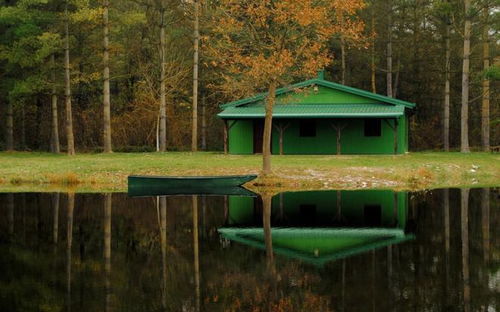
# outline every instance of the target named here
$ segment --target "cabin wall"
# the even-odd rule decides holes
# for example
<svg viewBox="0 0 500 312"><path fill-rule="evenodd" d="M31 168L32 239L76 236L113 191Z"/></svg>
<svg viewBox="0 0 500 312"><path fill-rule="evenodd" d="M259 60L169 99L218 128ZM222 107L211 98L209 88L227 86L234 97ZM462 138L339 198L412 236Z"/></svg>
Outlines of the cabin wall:
<svg viewBox="0 0 500 312"><path fill-rule="evenodd" d="M312 137L300 137L300 119L282 120L275 119L273 122L280 122L288 125L283 135L283 153L286 155L304 155L308 154L323 155L333 155L337 154L336 131L331 125L332 119L316 119L316 136ZM394 134L392 126L394 126L394 119L389 119L381 122L381 136L377 137L364 136L364 119L337 119L335 124L347 124L341 131L341 154L349 155L364 154L394 154ZM253 154L253 120L249 119L244 119L236 121L229 131L229 154ZM408 151L408 124L406 115L398 118L398 154L402 154ZM272 137L272 154L279 154L279 131L273 126ZM230 120L229 124L235 121Z"/></svg>
<svg viewBox="0 0 500 312"><path fill-rule="evenodd" d="M312 137L300 137L300 119L291 119L293 120L281 121L285 124L289 123L289 127L284 131L283 138L283 152L290 155L297 154L324 154L329 155L336 154L336 132L331 128L329 119L316 119L316 136ZM279 133L277 129L273 127L272 138L272 154L279 154ZM273 120L274 123L277 120Z"/></svg>
<svg viewBox="0 0 500 312"><path fill-rule="evenodd" d="M389 124L383 120L381 124L381 137L368 137L364 135L364 119L337 119L335 124L347 124L341 131L341 154L394 154L394 134L393 130ZM288 120L289 126L285 131L283 135L283 154L323 154L332 155L337 154L336 131L331 125L332 119L317 119L317 132L315 137L300 137L300 119ZM398 153L401 154L408 151L408 140L406 116L402 116L398 122ZM279 131L273 128L272 143L272 154L279 154ZM393 126L395 122L389 118L388 122ZM287 120L282 122L286 124Z"/></svg>

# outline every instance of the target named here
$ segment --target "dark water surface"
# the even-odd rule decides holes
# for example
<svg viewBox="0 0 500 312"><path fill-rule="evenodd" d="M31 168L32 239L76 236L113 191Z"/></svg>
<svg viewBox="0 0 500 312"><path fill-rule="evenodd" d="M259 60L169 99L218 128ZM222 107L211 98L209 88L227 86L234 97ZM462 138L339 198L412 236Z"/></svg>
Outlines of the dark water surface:
<svg viewBox="0 0 500 312"><path fill-rule="evenodd" d="M221 196L129 197L125 194L0 194L0 311L496 311L500 310L500 217L498 189L481 189L461 190L452 189L415 193L384 191L321 191L278 194L272 198Z"/></svg>

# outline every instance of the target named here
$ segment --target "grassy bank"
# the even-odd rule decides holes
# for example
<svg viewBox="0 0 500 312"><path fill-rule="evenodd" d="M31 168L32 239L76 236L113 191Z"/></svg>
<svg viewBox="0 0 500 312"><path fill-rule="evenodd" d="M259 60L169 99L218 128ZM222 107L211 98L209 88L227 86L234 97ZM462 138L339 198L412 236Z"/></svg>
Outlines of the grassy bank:
<svg viewBox="0 0 500 312"><path fill-rule="evenodd" d="M273 176L266 178L260 178L251 183L250 188L311 189L317 188L328 189L384 188L411 189L469 186L500 186L500 158L499 154L483 153L433 153L411 153L406 155L388 156L369 155L365 156L273 156ZM148 153L83 154L72 157L45 153L13 153L1 152L0 157L0 191L33 191L74 189L78 191L125 191L127 187L127 176L131 174L156 175L221 175L259 173L261 164L261 156L255 155L248 156L228 155L208 152L190 153L173 152L169 153Z"/></svg>

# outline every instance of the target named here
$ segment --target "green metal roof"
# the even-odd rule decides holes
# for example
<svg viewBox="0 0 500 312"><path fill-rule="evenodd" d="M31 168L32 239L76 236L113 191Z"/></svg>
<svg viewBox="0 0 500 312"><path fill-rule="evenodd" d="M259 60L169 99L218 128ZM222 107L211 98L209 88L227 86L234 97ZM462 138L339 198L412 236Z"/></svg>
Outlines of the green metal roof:
<svg viewBox="0 0 500 312"><path fill-rule="evenodd" d="M374 104L293 104L278 104L273 107L273 118L352 118L387 117L398 117L404 115L404 106L400 105ZM223 119L236 118L265 118L265 110L264 105L250 105L248 106L236 106L226 107L218 116Z"/></svg>
<svg viewBox="0 0 500 312"><path fill-rule="evenodd" d="M392 228L272 228L273 251L278 254L288 257L295 258L318 266L322 266L328 262L366 252L374 249L404 242L415 238L414 234L405 234L402 229ZM217 231L230 240L261 249L265 249L263 228L221 228ZM337 244L344 239L350 238L358 238L362 241L345 244ZM290 244L279 244L276 240L282 241L285 240L290 242ZM309 238L309 240L303 240L303 238ZM307 246L301 246L306 242ZM294 242L299 239L298 243Z"/></svg>
<svg viewBox="0 0 500 312"><path fill-rule="evenodd" d="M413 103L393 98L378 94L355 88L316 78L298 83L282 88L276 90L276 94L277 96L282 94L294 91L295 89L315 85L321 86L357 95L373 100L395 105L401 105L410 108L417 106ZM268 93L266 92L247 98L231 102L221 105L221 108L225 108L243 105L260 101L265 99Z"/></svg>

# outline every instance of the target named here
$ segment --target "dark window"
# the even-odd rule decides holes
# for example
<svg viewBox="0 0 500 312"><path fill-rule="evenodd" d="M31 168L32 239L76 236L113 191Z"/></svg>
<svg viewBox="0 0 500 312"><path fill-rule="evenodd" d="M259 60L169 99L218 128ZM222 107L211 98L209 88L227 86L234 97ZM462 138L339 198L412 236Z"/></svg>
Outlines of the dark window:
<svg viewBox="0 0 500 312"><path fill-rule="evenodd" d="M366 226L376 226L381 224L381 206L379 205L365 205L364 208L364 222Z"/></svg>
<svg viewBox="0 0 500 312"><path fill-rule="evenodd" d="M315 120L301 120L300 123L300 136L303 137L315 137L316 135L316 124Z"/></svg>
<svg viewBox="0 0 500 312"><path fill-rule="evenodd" d="M308 225L312 225L315 223L316 217L316 205L312 204L300 204L299 206L300 218L300 222L303 224Z"/></svg>
<svg viewBox="0 0 500 312"><path fill-rule="evenodd" d="M381 136L381 120L379 119L365 119L364 124L364 135L372 137Z"/></svg>

